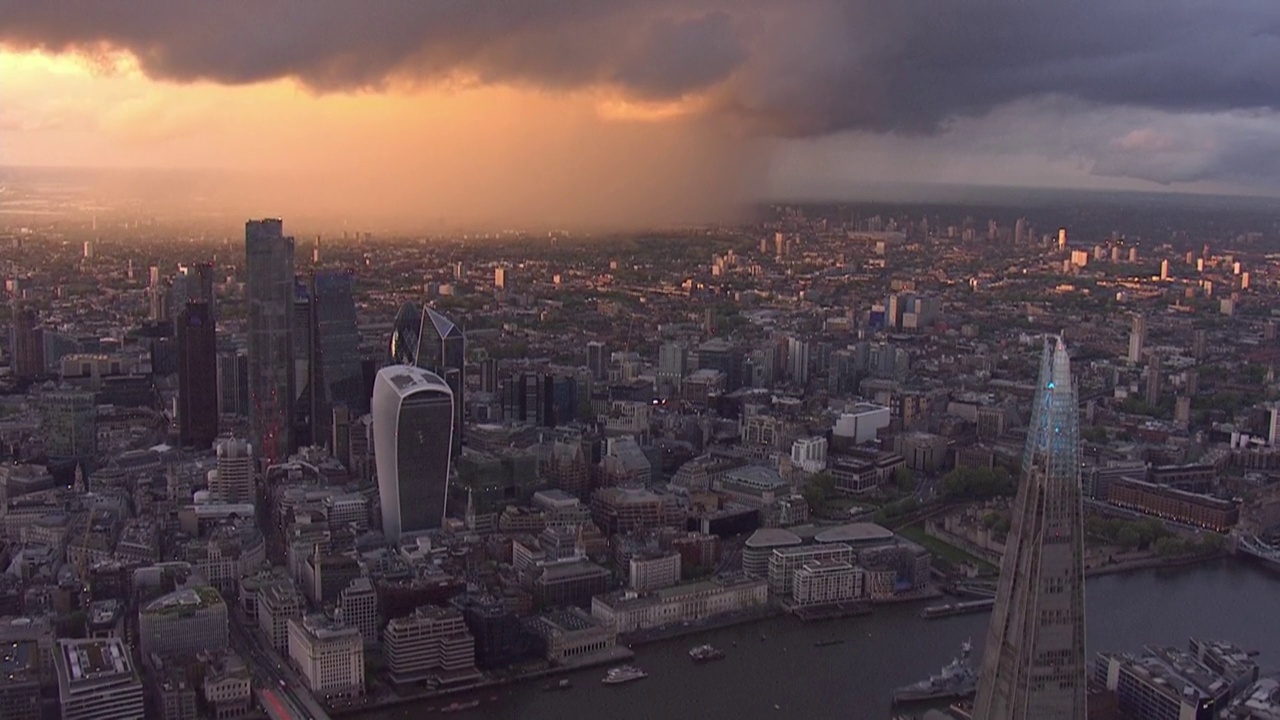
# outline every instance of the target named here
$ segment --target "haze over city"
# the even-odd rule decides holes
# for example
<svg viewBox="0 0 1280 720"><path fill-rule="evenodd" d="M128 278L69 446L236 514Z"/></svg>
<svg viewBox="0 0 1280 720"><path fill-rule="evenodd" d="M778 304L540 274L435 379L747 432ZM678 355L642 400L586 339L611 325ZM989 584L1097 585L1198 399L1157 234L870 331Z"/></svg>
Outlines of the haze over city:
<svg viewBox="0 0 1280 720"><path fill-rule="evenodd" d="M703 222L739 217L747 204L765 200L850 199L884 183L1059 187L1276 194L1280 149L1276 79L1266 69L1280 61L1275 35L1280 9L1267 2L1210 3L1180 0L1153 11L1148 2L898 2L887 8L859 1L527 2L500 9L481 3L391 1L372 4L271 2L217 10L193 2L47 4L9 0L0 29L0 166L213 170L196 181L163 180L176 202L198 192L224 208L404 229L441 224L528 227L630 227Z"/></svg>

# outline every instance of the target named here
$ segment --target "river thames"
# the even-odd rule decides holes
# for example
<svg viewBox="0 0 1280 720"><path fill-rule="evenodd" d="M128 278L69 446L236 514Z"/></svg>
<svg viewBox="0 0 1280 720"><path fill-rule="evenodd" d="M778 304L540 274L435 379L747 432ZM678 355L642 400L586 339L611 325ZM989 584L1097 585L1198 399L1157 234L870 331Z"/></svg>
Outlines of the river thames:
<svg viewBox="0 0 1280 720"><path fill-rule="evenodd" d="M573 688L565 692L543 692L539 681L482 692L480 707L447 716L460 719L555 720L598 718L605 720L803 718L807 719L886 720L890 715L889 694L894 687L928 677L957 654L962 641L971 638L980 655L989 613L923 621L918 615L925 603L879 607L869 616L809 624L785 617L637 647L634 663L649 673L649 678L620 686L602 686L603 667L571 673ZM1138 651L1145 644L1185 645L1189 636L1224 639L1261 652L1258 661L1264 672L1280 667L1280 577L1244 561L1226 560L1205 565L1102 576L1088 580L1086 594L1089 657L1101 650ZM438 714L425 712L467 696L410 705L359 715L366 720L405 720ZM726 660L694 666L686 655L689 647L708 641L728 652ZM814 642L840 637L845 643L816 648Z"/></svg>

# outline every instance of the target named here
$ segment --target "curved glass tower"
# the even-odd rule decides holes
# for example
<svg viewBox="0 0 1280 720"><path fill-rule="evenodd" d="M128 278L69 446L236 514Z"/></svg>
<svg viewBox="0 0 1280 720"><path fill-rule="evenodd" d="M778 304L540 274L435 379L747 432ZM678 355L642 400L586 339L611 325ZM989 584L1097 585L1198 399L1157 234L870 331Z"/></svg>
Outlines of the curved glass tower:
<svg viewBox="0 0 1280 720"><path fill-rule="evenodd" d="M374 447L384 535L391 542L397 542L402 534L440 528L445 514L453 430L454 400L450 387L437 374L409 365L395 365L380 370L375 381L372 402Z"/></svg>
<svg viewBox="0 0 1280 720"><path fill-rule="evenodd" d="M1062 339L1053 335L1046 340L1023 461L1021 482L1014 502L1012 522L1002 561L997 595L985 648L981 674L972 717L987 720L1083 720L1086 716L1086 685L1083 524L1080 476L1079 412L1076 388L1071 378L1069 357Z"/></svg>

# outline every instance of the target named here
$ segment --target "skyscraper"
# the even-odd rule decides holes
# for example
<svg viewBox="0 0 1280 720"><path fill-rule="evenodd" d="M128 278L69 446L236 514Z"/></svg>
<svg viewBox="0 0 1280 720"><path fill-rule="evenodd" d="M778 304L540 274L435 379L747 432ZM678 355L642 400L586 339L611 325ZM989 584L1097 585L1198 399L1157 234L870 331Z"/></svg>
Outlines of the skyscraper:
<svg viewBox="0 0 1280 720"><path fill-rule="evenodd" d="M374 446L384 534L388 541L396 542L403 533L441 528L446 508L454 413L452 393L447 383L437 375L421 368L407 365L394 365L380 370L375 381L372 402Z"/></svg>
<svg viewBox="0 0 1280 720"><path fill-rule="evenodd" d="M15 303L12 310L13 314L10 335L11 368L15 376L21 378L31 378L45 373L44 335L37 314L31 308L21 308Z"/></svg>
<svg viewBox="0 0 1280 720"><path fill-rule="evenodd" d="M229 503L253 503L255 498L254 476L252 448L242 440L234 439L226 439L218 442L216 449L217 459L216 469L208 471L207 480L210 493L217 500Z"/></svg>
<svg viewBox="0 0 1280 720"><path fill-rule="evenodd" d="M212 264L206 262L193 265L178 265L178 271L172 279L170 309L180 314L188 301L202 301L208 304L211 316L216 317L214 285L214 272Z"/></svg>
<svg viewBox="0 0 1280 720"><path fill-rule="evenodd" d="M304 278L297 277L294 284L293 324L292 332L293 372L292 444L294 448L312 445L314 440L312 433L312 417L314 393L313 386L313 350L314 334L311 286Z"/></svg>
<svg viewBox="0 0 1280 720"><path fill-rule="evenodd" d="M366 394L359 348L359 336L353 290L353 274L350 270L314 272L311 278L311 374L313 440L316 444L331 442L334 407L344 406L356 417L368 412L369 398Z"/></svg>
<svg viewBox="0 0 1280 720"><path fill-rule="evenodd" d="M1061 337L1050 337L1046 341L1023 461L1021 484L1014 502L1012 524L1002 562L997 595L987 639L973 717L988 720L1084 720L1086 716L1086 678L1083 552L1083 517L1080 480L1079 417L1077 391L1070 374L1070 360Z"/></svg>
<svg viewBox="0 0 1280 720"><path fill-rule="evenodd" d="M1145 317L1140 314L1134 314L1132 318L1132 326L1129 341L1128 354L1127 358L1130 363L1137 363L1141 362L1145 341L1146 334Z"/></svg>
<svg viewBox="0 0 1280 720"><path fill-rule="evenodd" d="M293 340L293 326L295 291L293 238L284 236L280 218L246 222L246 251L249 363L251 443L269 463L285 460L292 450L291 437L295 392Z"/></svg>
<svg viewBox="0 0 1280 720"><path fill-rule="evenodd" d="M219 420L218 408L216 327L210 306L205 301L187 301L177 320L178 370L178 416L181 445L207 449L218 434Z"/></svg>
<svg viewBox="0 0 1280 720"><path fill-rule="evenodd" d="M592 374L592 378L597 381L603 381L608 379L608 367L610 357L605 344L599 341L592 341L587 343L587 365Z"/></svg>
<svg viewBox="0 0 1280 720"><path fill-rule="evenodd" d="M460 452L463 433L464 387L466 352L464 332L452 320L431 308L420 310L416 304L406 303L399 309L389 347L390 360L394 364L407 364L426 369L440 376L449 386L453 394L454 421L451 455L456 458Z"/></svg>

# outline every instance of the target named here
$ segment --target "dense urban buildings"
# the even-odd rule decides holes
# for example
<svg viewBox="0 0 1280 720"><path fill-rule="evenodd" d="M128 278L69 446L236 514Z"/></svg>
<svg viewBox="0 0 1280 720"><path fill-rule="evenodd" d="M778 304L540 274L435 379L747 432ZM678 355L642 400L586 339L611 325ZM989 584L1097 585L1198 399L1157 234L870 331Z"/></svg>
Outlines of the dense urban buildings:
<svg viewBox="0 0 1280 720"><path fill-rule="evenodd" d="M281 222L249 222L242 245L237 221L99 218L97 228L28 216L17 230L0 218L0 268L10 341L0 354L0 687L13 706L58 693L58 639L118 640L131 669L101 686L132 696L135 677L150 717L248 717L278 703L297 717L403 703L407 712L468 702L470 686L629 661L650 670L663 698L674 674L645 642L687 626L761 622L759 650L736 629L708 631L707 641L750 662L777 662L785 700L752 686L699 707L743 715L744 698L819 718L808 660L831 668L870 653L912 652L894 675L934 670L954 650L931 640L962 624L981 634L986 615L934 621L963 600L998 591L1005 633L987 646L1039 648L1040 656L1008 653L980 703L1021 682L1034 708L1057 694L1073 719L1081 686L1091 712L1151 696L1126 668L1191 667L1168 652L1156 663L1117 641L1117 662L1085 675L1079 636L1079 575L1237 555L1241 559L1186 572L1243 573L1241 562L1280 563L1278 336L1268 214L1223 213L1210 220L1168 206L1154 219L1050 202L1040 207L779 205L742 224L619 236L426 233L417 237L318 227L291 258ZM1267 684L1225 672L1232 654L1203 647L1189 652L1233 689L1206 691L1215 709L1266 707ZM841 649L778 652L775 613L811 620L860 615L798 630L817 641L856 624L860 640ZM860 672L834 690L861 719L889 702L888 675ZM636 692L628 700L654 715L653 698ZM1071 239L1059 250L1056 228L1068 223ZM1026 613L1032 595L1047 615Z"/></svg>
<svg viewBox="0 0 1280 720"><path fill-rule="evenodd" d="M1036 717L1048 720L1083 720L1086 716L1086 686L1083 519L1080 473L1080 443L1077 393L1064 340L1052 336L1045 341L1023 460L1022 478L1014 504L1012 525L1003 557L998 591L987 641L974 711L975 716L994 720Z"/></svg>

